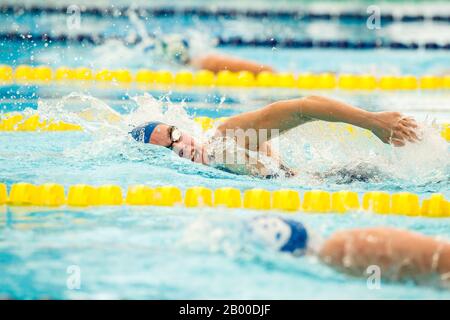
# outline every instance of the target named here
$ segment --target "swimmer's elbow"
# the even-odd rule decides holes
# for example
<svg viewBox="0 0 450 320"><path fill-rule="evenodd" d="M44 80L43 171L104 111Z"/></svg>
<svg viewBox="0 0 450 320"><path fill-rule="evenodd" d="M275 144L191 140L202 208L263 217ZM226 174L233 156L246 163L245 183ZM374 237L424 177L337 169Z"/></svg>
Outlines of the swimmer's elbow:
<svg viewBox="0 0 450 320"><path fill-rule="evenodd" d="M299 116L303 119L307 121L318 120L326 120L332 112L334 102L329 99L328 98L316 95L310 95L299 99L297 112L299 112Z"/></svg>
<svg viewBox="0 0 450 320"><path fill-rule="evenodd" d="M307 95L309 96L302 97L299 102L301 112L307 112L309 109L310 108L314 107L317 103L323 102L325 98L317 95Z"/></svg>
<svg viewBox="0 0 450 320"><path fill-rule="evenodd" d="M304 100L313 101L320 101L324 99L324 97L317 95L308 95L303 98Z"/></svg>

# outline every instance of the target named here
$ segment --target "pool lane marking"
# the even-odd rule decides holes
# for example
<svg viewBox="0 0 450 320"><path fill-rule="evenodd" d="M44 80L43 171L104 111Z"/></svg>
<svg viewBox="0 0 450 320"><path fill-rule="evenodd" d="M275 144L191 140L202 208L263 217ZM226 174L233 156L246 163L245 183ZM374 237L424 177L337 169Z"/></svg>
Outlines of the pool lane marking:
<svg viewBox="0 0 450 320"><path fill-rule="evenodd" d="M274 73L263 71L256 75L246 71L237 72L221 71L216 74L206 70L195 71L183 70L175 73L165 70L159 70L141 69L134 72L126 69L111 70L107 69L95 70L84 67L75 68L61 67L54 69L47 66L38 66L20 65L15 68L5 65L0 65L0 83L6 84L13 83L24 85L67 83L75 82L87 84L94 82L106 86L110 85L127 87L131 84L146 86L160 85L168 88L172 86L213 88L220 87L255 89L253 88L278 88L312 90L332 90L339 89L347 91L358 90L362 91L385 90L393 91L450 90L450 75L425 75L418 77L407 75L400 76L388 75L378 77L368 74L342 74L322 73L318 74L306 73L295 74L291 73Z"/></svg>
<svg viewBox="0 0 450 320"><path fill-rule="evenodd" d="M8 195L6 185L0 182L0 205L5 205L13 207L50 207L57 208L63 206L74 207L119 206L123 205L136 206L181 207L196 208L219 207L233 209L247 209L263 211L274 210L290 213L332 213L367 212L385 215L393 214L414 217L424 217L435 218L450 217L450 203L442 193L434 193L421 201L418 194L406 192L402 192L390 194L384 191L367 191L360 197L357 192L344 190L335 192L330 192L322 190L311 190L303 192L303 198L297 190L283 189L269 191L261 188L247 189L242 193L239 189L226 187L213 190L205 187L191 187L186 189L184 193L179 187L167 185L153 188L146 185L134 185L129 187L124 198L121 186L115 185L109 185L95 186L80 184L70 186L66 196L64 186L56 183L48 183L40 185L35 185L28 183L18 183L12 184Z"/></svg>

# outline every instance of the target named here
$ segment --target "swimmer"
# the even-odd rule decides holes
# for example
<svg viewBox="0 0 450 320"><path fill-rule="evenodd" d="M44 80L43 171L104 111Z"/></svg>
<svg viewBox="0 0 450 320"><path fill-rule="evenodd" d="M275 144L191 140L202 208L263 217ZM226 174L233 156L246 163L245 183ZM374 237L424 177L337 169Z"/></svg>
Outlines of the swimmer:
<svg viewBox="0 0 450 320"><path fill-rule="evenodd" d="M276 217L262 216L251 220L248 225L252 235L265 245L278 251L286 252L296 255L308 254L317 256L321 261L335 269L354 276L368 277L367 271L369 267L376 266L380 268L380 275L382 279L400 281L412 280L421 283L432 283L437 278L439 286L450 287L450 243L415 233L394 228L378 227L346 230L336 232L326 239L320 240L313 235L303 224L295 220Z"/></svg>
<svg viewBox="0 0 450 320"><path fill-rule="evenodd" d="M210 49L200 48L194 49L192 43L178 35L174 34L159 38L155 37L150 38L144 46L144 52L153 52L162 59L170 62L174 62L180 65L193 67L197 69L209 70L215 73L225 70L233 72L246 71L257 74L263 71L276 72L273 68L269 66L252 61L219 53Z"/></svg>
<svg viewBox="0 0 450 320"><path fill-rule="evenodd" d="M241 174L264 178L287 177L295 176L297 172L283 163L280 157L271 145L271 139L278 135L272 136L274 131L281 134L308 122L318 120L333 122L343 122L369 130L375 134L382 142L396 146L402 146L406 143L418 141L418 126L413 118L405 116L397 112L371 112L329 98L314 96L309 96L302 98L275 102L260 109L229 117L217 127L210 138L205 142L196 141L188 132L182 131L176 127L166 123L152 122L145 123L133 129L130 133L135 140L156 145L170 149L179 156L201 164L208 165L237 174ZM251 131L254 135L244 135Z"/></svg>

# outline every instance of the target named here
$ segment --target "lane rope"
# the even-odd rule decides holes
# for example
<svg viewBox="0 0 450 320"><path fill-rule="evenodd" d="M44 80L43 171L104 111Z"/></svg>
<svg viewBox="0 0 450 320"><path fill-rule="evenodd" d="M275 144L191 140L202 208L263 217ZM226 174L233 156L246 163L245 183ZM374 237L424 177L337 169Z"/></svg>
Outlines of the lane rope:
<svg viewBox="0 0 450 320"><path fill-rule="evenodd" d="M73 185L68 188L67 197L63 185L52 183L37 185L26 183L15 183L11 187L8 195L6 184L0 184L0 205L16 206L73 207L130 205L131 206L162 206L169 207L180 206L188 208L211 207L218 207L234 209L271 210L283 211L289 213L332 213L365 212L410 216L433 217L450 217L450 204L441 193L435 193L420 202L419 195L407 192L403 192L390 194L383 191L370 191L363 194L361 200L357 192L347 191L330 192L322 190L312 190L303 192L302 198L297 190L283 189L272 191L258 188L245 190L242 195L240 189L226 187L213 190L205 187L189 187L184 192L176 186L160 186L153 188L146 185L135 185L128 187L125 197L120 186L116 185L103 185L98 187L84 184Z"/></svg>
<svg viewBox="0 0 450 320"><path fill-rule="evenodd" d="M51 131L81 131L83 130L81 126L77 124L68 123L64 121L56 121L52 119L48 120L42 119L37 115L23 115L19 113L15 113L11 114L0 114L0 132L20 132L27 131L25 132L40 131L44 132Z"/></svg>
<svg viewBox="0 0 450 320"><path fill-rule="evenodd" d="M233 36L228 38L218 37L212 40L220 47L261 47L272 48L277 47L281 48L302 49L312 49L316 48L323 49L335 49L366 50L381 49L404 50L450 50L450 43L424 42L417 42L413 41L409 42L394 41L390 41L378 39L374 40L349 40L345 39L333 40L318 40L306 39L284 38L259 38L249 39L239 36ZM108 40L120 40L129 45L133 45L138 43L142 40L138 37L131 41L122 36L115 35L91 34L75 34L71 35L67 34L51 35L45 33L41 34L9 32L2 32L0 35L0 41L14 41L24 43L44 43L46 44L59 43L63 44L72 43L99 45Z"/></svg>
<svg viewBox="0 0 450 320"><path fill-rule="evenodd" d="M368 17L367 11L355 11L341 10L333 12L329 12L294 9L255 9L245 8L241 9L233 8L189 7L178 8L170 6L164 7L141 7L133 8L126 6L116 6L112 5L107 7L94 7L80 6L80 12L84 15L98 17L112 17L116 18L127 17L127 10L134 10L141 18L152 17L190 17L211 18L215 17L219 18L254 18L259 19L263 18L304 21L348 21L366 22ZM9 4L2 4L0 7L0 14L11 14L15 15L34 14L67 14L68 6L57 6ZM450 15L446 14L428 14L416 13L412 14L392 13L381 12L380 17L381 23L404 22L423 22L427 21L444 22L450 22Z"/></svg>
<svg viewBox="0 0 450 320"><path fill-rule="evenodd" d="M135 72L126 69L112 70L108 69L94 70L85 67L73 68L61 67L54 69L47 66L38 66L20 65L15 68L5 65L0 65L0 84L16 83L25 85L30 84L39 84L77 81L82 83L93 82L104 84L118 84L127 85L132 84L149 85L166 85L216 87L263 88L281 88L321 90L332 90L337 89L350 90L450 90L450 75L437 76L433 75L425 75L418 77L410 75L397 76L389 75L377 77L369 74L342 74L338 75L330 73L313 74L309 73L272 73L264 71L256 75L246 71L239 72L221 71L216 74L206 70L194 71L182 70L175 73L165 70L159 70L141 69Z"/></svg>

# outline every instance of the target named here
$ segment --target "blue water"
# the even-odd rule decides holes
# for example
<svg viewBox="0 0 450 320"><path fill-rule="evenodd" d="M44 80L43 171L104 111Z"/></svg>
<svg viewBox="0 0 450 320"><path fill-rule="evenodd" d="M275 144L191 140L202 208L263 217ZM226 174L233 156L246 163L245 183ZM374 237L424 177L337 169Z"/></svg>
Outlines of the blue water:
<svg viewBox="0 0 450 320"><path fill-rule="evenodd" d="M143 298L158 299L231 298L304 299L309 298L450 299L449 291L407 283L382 283L380 290L369 290L365 278L353 278L330 269L312 257L298 258L262 247L250 240L242 227L246 220L263 213L244 210L164 208L156 207L138 208L120 206L82 209L13 208L0 207L0 297L21 298ZM362 193L369 190L406 191L420 193L421 199L434 192L441 192L450 199L450 161L448 145L431 126L432 120L450 121L450 105L448 92L377 92L365 93L328 91L319 93L338 98L372 111L398 110L414 116L424 125L425 135L421 143L397 149L384 145L372 137L350 137L323 127L320 123L308 125L283 137L283 154L289 164L300 170L300 178L267 180L231 174L173 157L169 150L135 144L124 132L95 130L82 132L0 133L0 182L11 184L24 181L37 184L53 182L69 186L76 183L120 185L125 192L127 186L138 183L153 186L172 184L183 188L199 185L214 188L229 186L245 189L259 187L271 190L287 187L302 191L313 189L340 190L349 189ZM3 85L0 89L0 109L2 113L21 111L39 113L42 117L58 116L65 120L79 121L62 112L54 113L63 98L74 91L97 98L125 116L133 113L137 107L134 97L149 93L159 100L182 125L190 126L194 116L221 117L255 109L275 100L297 97L312 93L295 90L162 89L116 88L46 85L35 86ZM244 49L227 52L268 63L283 71L389 72L420 74L450 70L449 55L441 52L421 52L302 50ZM122 46L111 52L109 44L99 48L73 47L40 47L21 52L17 43L7 43L5 50L11 54L1 55L0 62L16 65L22 63L101 67L172 68ZM289 216L306 223L325 238L336 230L372 226L394 226L449 239L449 219L430 219L379 215L356 212L345 215L301 213ZM77 266L81 272L81 288L73 291L67 288L69 266ZM351 168L367 175L367 181L350 181L340 173L339 168ZM311 173L329 174L325 179L314 178Z"/></svg>
<svg viewBox="0 0 450 320"><path fill-rule="evenodd" d="M27 214L8 212L8 219L2 219L1 248L1 263L3 276L0 280L3 295L19 298L143 298L156 299L271 298L275 299L330 298L378 298L385 299L410 298L449 299L449 292L407 284L394 284L382 283L380 290L368 290L365 279L355 279L338 273L324 266L313 258L295 258L286 254L273 252L249 245L239 233L239 223L255 214L244 211L191 210L177 209L101 208L93 210L69 211L39 211ZM351 227L388 224L432 235L448 234L447 220L420 219L356 215L298 215L294 217L308 223L326 235L335 230ZM81 271L81 289L69 291L66 286L67 276L67 266L78 265ZM201 236L188 230L201 231Z"/></svg>

